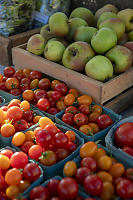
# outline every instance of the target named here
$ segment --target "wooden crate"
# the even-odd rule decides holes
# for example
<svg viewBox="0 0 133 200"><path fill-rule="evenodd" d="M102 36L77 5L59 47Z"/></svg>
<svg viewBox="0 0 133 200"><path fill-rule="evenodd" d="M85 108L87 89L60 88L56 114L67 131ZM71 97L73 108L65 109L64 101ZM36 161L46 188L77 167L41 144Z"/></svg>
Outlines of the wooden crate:
<svg viewBox="0 0 133 200"><path fill-rule="evenodd" d="M109 100L118 95L133 85L133 68L132 68L126 72L112 79L105 83L95 80L77 72L66 68L61 65L54 63L43 58L32 54L27 51L26 50L26 44L19 46L12 49L13 59L13 64L14 64L16 68L25 68L27 67L33 70L37 70L42 72L48 75L65 82L70 87L78 89L78 91L82 94L87 94L92 96L95 102L99 103L103 105Z"/></svg>
<svg viewBox="0 0 133 200"><path fill-rule="evenodd" d="M12 65L12 48L22 44L26 43L30 36L35 35L33 34L39 33L40 29L41 28L36 28L38 29L35 29L28 31L22 33L7 37L7 38L3 36L0 35L0 64L5 66Z"/></svg>

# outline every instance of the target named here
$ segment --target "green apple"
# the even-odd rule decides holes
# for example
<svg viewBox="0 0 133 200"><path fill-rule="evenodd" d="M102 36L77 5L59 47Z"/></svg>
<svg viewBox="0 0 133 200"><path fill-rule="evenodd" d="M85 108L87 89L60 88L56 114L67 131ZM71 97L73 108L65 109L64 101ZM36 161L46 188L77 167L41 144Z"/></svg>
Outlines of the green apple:
<svg viewBox="0 0 133 200"><path fill-rule="evenodd" d="M128 32L132 30L133 30L133 9L123 9L125 10L121 10L118 14L118 17L124 22L126 27L126 31Z"/></svg>
<svg viewBox="0 0 133 200"><path fill-rule="evenodd" d="M76 29L76 31L74 35L74 40L77 41L82 41L90 43L93 36L97 31L97 29L93 27L81 26L80 27Z"/></svg>
<svg viewBox="0 0 133 200"><path fill-rule="evenodd" d="M88 76L92 78L100 81L104 81L112 77L113 75L113 66L110 60L104 56L100 55L94 57L86 64L85 68L85 72L87 75Z"/></svg>
<svg viewBox="0 0 133 200"><path fill-rule="evenodd" d="M28 41L27 46L27 50L32 53L36 55L42 55L44 51L45 45L47 41L39 34L34 34L36 35L31 36Z"/></svg>
<svg viewBox="0 0 133 200"><path fill-rule="evenodd" d="M57 41L52 41L47 43L45 48L44 53L45 58L52 61L58 62L63 59L62 58L62 57L65 50L65 47L61 42Z"/></svg>
<svg viewBox="0 0 133 200"><path fill-rule="evenodd" d="M128 33L128 35L129 41L133 41L133 31L132 31Z"/></svg>
<svg viewBox="0 0 133 200"><path fill-rule="evenodd" d="M109 59L114 63L114 73L116 74L120 74L118 73L124 72L132 66L132 52L127 48L123 46L118 45L116 46L106 53L106 55L108 58Z"/></svg>
<svg viewBox="0 0 133 200"><path fill-rule="evenodd" d="M86 64L92 57L94 57L95 54L91 47L88 43L80 41L76 42L75 42L68 46L65 51L63 55L62 62L64 66L68 68L79 72L83 72Z"/></svg>
<svg viewBox="0 0 133 200"><path fill-rule="evenodd" d="M45 40L48 40L52 38L53 36L54 38L54 35L50 30L48 23L47 25L45 25L41 28L40 33Z"/></svg>
<svg viewBox="0 0 133 200"><path fill-rule="evenodd" d="M97 22L97 27L99 27L99 25L103 22L108 19L114 18L118 18L117 14L116 14L112 12L103 12L105 13L101 14Z"/></svg>
<svg viewBox="0 0 133 200"><path fill-rule="evenodd" d="M106 27L103 27L105 28L101 28L98 32L97 30L96 34L92 37L91 44L93 48L97 53L101 53L102 54L104 53L113 47L117 44L117 36L115 32L115 31L110 28Z"/></svg>

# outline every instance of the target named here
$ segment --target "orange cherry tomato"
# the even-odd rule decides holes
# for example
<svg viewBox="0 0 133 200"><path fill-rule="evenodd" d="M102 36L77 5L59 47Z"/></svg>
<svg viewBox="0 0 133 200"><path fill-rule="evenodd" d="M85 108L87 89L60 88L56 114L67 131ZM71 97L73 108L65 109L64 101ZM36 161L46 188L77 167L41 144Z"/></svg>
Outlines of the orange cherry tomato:
<svg viewBox="0 0 133 200"><path fill-rule="evenodd" d="M31 70L29 69L23 69L23 74L24 78L30 78L30 74Z"/></svg>
<svg viewBox="0 0 133 200"><path fill-rule="evenodd" d="M65 176L71 177L75 175L77 170L77 166L75 162L73 161L69 161L65 163L67 164L64 165L64 167L63 171Z"/></svg>
<svg viewBox="0 0 133 200"><path fill-rule="evenodd" d="M51 89L54 90L56 84L61 82L58 80L53 80L51 83Z"/></svg>
<svg viewBox="0 0 133 200"><path fill-rule="evenodd" d="M86 105L90 105L92 102L92 97L87 95L83 95L77 98L77 100L79 105L85 104Z"/></svg>
<svg viewBox="0 0 133 200"><path fill-rule="evenodd" d="M49 90L51 91L47 91L48 97L49 98L51 98L53 91L54 90Z"/></svg>
<svg viewBox="0 0 133 200"><path fill-rule="evenodd" d="M30 110L30 103L26 100L22 101L20 104L20 108L24 111Z"/></svg>
<svg viewBox="0 0 133 200"><path fill-rule="evenodd" d="M96 112L91 112L93 113L90 113L88 117L89 121L89 122L94 123L96 123L98 118L100 115L100 114Z"/></svg>
<svg viewBox="0 0 133 200"><path fill-rule="evenodd" d="M35 137L35 135L34 131L28 130L30 131L25 132L25 141L34 141Z"/></svg>
<svg viewBox="0 0 133 200"><path fill-rule="evenodd" d="M105 171L99 171L97 174L97 176L99 176L103 182L108 181L109 182L113 182L113 178L112 175Z"/></svg>
<svg viewBox="0 0 133 200"><path fill-rule="evenodd" d="M0 111L0 124L3 124L5 117L4 116L4 112L1 108Z"/></svg>
<svg viewBox="0 0 133 200"><path fill-rule="evenodd" d="M125 171L125 166L124 168L123 164L119 163L115 163L114 166L113 164L109 171L109 173L114 177L112 178L117 178L122 176L123 175Z"/></svg>
<svg viewBox="0 0 133 200"><path fill-rule="evenodd" d="M14 99L10 101L8 105L8 109L13 106L17 106L20 107L20 103L22 102L18 99Z"/></svg>
<svg viewBox="0 0 133 200"><path fill-rule="evenodd" d="M57 100L56 106L59 111L61 111L65 109L66 107L65 103L63 102L65 101L60 100L58 102Z"/></svg>
<svg viewBox="0 0 133 200"><path fill-rule="evenodd" d="M95 142L90 141L82 145L82 147L80 149L80 157L82 158L89 157L93 157L97 152L97 144L96 146Z"/></svg>
<svg viewBox="0 0 133 200"><path fill-rule="evenodd" d="M43 128L47 125L51 125L52 124L53 125L54 124L52 120L47 117L41 117L39 121L40 128L41 126Z"/></svg>
<svg viewBox="0 0 133 200"><path fill-rule="evenodd" d="M10 166L10 161L8 157L4 155L0 155L0 169L8 169Z"/></svg>
<svg viewBox="0 0 133 200"><path fill-rule="evenodd" d="M104 182L103 183L103 189L101 194L100 197L101 200L112 200L114 195L115 190L113 184L110 182L106 182L108 181Z"/></svg>
<svg viewBox="0 0 133 200"><path fill-rule="evenodd" d="M10 137L14 135L15 133L15 129L13 125L11 124L4 124L3 126L2 124L1 131L1 135L5 137Z"/></svg>
<svg viewBox="0 0 133 200"><path fill-rule="evenodd" d="M75 101L75 96L72 94L67 94L64 99L64 102L66 106L68 106L72 105Z"/></svg>
<svg viewBox="0 0 133 200"><path fill-rule="evenodd" d="M73 88L71 89L69 89L68 93L71 94L72 94L76 97L74 98L77 98L79 97L79 93L78 90L77 90Z"/></svg>
<svg viewBox="0 0 133 200"><path fill-rule="evenodd" d="M80 125L79 131L80 131L86 135L89 136L93 136L93 129L88 125L82 125L81 127Z"/></svg>
<svg viewBox="0 0 133 200"><path fill-rule="evenodd" d="M26 100L30 102L32 102L34 99L35 95L33 91L31 90L25 90L22 95L24 100Z"/></svg>
<svg viewBox="0 0 133 200"><path fill-rule="evenodd" d="M6 88L10 90L14 89L15 88L19 88L19 83L18 79L14 78L8 78L5 83Z"/></svg>
<svg viewBox="0 0 133 200"><path fill-rule="evenodd" d="M12 139L12 141L13 145L17 146L21 146L24 142L26 137L24 133L22 132L18 132L16 133L15 133Z"/></svg>
<svg viewBox="0 0 133 200"><path fill-rule="evenodd" d="M35 116L33 120L33 124L37 124L38 123L40 118L42 117L40 116Z"/></svg>
<svg viewBox="0 0 133 200"><path fill-rule="evenodd" d="M65 135L67 135L69 141L71 142L75 142L76 138L76 135L74 131L70 130L69 129L66 133L65 131Z"/></svg>
<svg viewBox="0 0 133 200"><path fill-rule="evenodd" d="M105 155L106 155L106 151L102 148L98 148L96 154L95 153L94 158L97 162L99 158Z"/></svg>
<svg viewBox="0 0 133 200"><path fill-rule="evenodd" d="M100 169L105 170L109 170L111 168L112 164L112 160L109 156L105 155L103 156L101 156L98 160L98 165Z"/></svg>
<svg viewBox="0 0 133 200"><path fill-rule="evenodd" d="M22 180L22 175L20 171L18 170L20 169L13 168L9 170L8 170L5 175L5 180L8 185L19 185L21 180Z"/></svg>
<svg viewBox="0 0 133 200"><path fill-rule="evenodd" d="M98 105L93 105L92 108L92 112L96 112L100 114L102 114L102 107Z"/></svg>
<svg viewBox="0 0 133 200"><path fill-rule="evenodd" d="M0 84L3 80L3 76L4 75L0 74Z"/></svg>
<svg viewBox="0 0 133 200"><path fill-rule="evenodd" d="M99 126L95 123L89 123L88 125L92 128L93 134L98 133L100 131Z"/></svg>
<svg viewBox="0 0 133 200"><path fill-rule="evenodd" d="M30 84L30 88L33 89L37 88L39 83L39 80L38 79L34 79Z"/></svg>
<svg viewBox="0 0 133 200"><path fill-rule="evenodd" d="M19 192L19 187L15 185L13 185L9 186L6 190L6 196L11 200L15 198L17 195L18 197L20 190Z"/></svg>

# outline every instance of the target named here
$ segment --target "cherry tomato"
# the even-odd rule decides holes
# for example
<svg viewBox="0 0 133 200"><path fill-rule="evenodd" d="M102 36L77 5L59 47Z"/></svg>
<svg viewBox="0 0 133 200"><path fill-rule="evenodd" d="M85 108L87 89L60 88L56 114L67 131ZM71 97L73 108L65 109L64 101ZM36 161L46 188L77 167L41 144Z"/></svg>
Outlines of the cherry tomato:
<svg viewBox="0 0 133 200"><path fill-rule="evenodd" d="M17 96L21 95L21 90L18 88L14 88L16 89L12 89L10 92L10 94L15 95L13 96Z"/></svg>
<svg viewBox="0 0 133 200"><path fill-rule="evenodd" d="M82 166L80 167L85 167L89 168L92 172L96 172L98 168L97 162L93 159L95 158L89 157L85 157L87 158L83 158L80 164Z"/></svg>
<svg viewBox="0 0 133 200"><path fill-rule="evenodd" d="M66 84L59 82L61 83L57 83L54 88L54 90L59 91L60 92L62 96L66 95L67 91L67 87Z"/></svg>
<svg viewBox="0 0 133 200"><path fill-rule="evenodd" d="M72 178L68 177L67 177L63 179L62 179L59 184L58 187L58 192L59 196L65 200L69 200L68 199L72 200L76 198L78 194L78 185L76 181Z"/></svg>
<svg viewBox="0 0 133 200"><path fill-rule="evenodd" d="M100 178L96 175L90 175L86 177L84 181L84 186L86 191L91 195L100 196L100 195L102 192L103 188L103 184Z"/></svg>
<svg viewBox="0 0 133 200"><path fill-rule="evenodd" d="M26 68L27 69L23 69L22 74L23 72L23 77L30 78L30 76L31 70Z"/></svg>
<svg viewBox="0 0 133 200"><path fill-rule="evenodd" d="M15 185L13 185L9 186L6 190L6 195L9 199L13 200L12 199L19 195L19 187Z"/></svg>
<svg viewBox="0 0 133 200"><path fill-rule="evenodd" d="M100 179L104 182L107 182L105 181L109 182L113 182L113 178L112 175L105 171L100 171L97 173L97 177L98 175Z"/></svg>
<svg viewBox="0 0 133 200"><path fill-rule="evenodd" d="M67 149L55 149L55 152L57 156L57 160L59 161L63 160L70 155L69 154L69 153Z"/></svg>
<svg viewBox="0 0 133 200"><path fill-rule="evenodd" d="M113 164L109 171L109 173L114 177L112 178L117 178L122 176L123 175L125 171L125 166L124 168L123 164L119 163L115 163L114 166Z"/></svg>
<svg viewBox="0 0 133 200"><path fill-rule="evenodd" d="M73 89L69 89L68 93L71 94L72 94L76 97L74 98L77 98L79 97L79 93L76 89L72 88Z"/></svg>
<svg viewBox="0 0 133 200"><path fill-rule="evenodd" d="M70 155L73 151L74 152L77 148L77 145L76 144L72 142L68 142L66 146L65 145L65 149L67 149Z"/></svg>
<svg viewBox="0 0 133 200"><path fill-rule="evenodd" d="M26 85L24 84L30 85L31 81L30 78L23 78L20 82L21 85Z"/></svg>
<svg viewBox="0 0 133 200"><path fill-rule="evenodd" d="M45 98L42 98L38 101L37 106L40 110L46 111L50 108L50 104L49 100Z"/></svg>
<svg viewBox="0 0 133 200"><path fill-rule="evenodd" d="M4 75L0 74L0 83L3 82L3 76Z"/></svg>
<svg viewBox="0 0 133 200"><path fill-rule="evenodd" d="M19 80L20 82L23 77L22 73L21 73L18 71L16 71L13 76L15 78Z"/></svg>
<svg viewBox="0 0 133 200"><path fill-rule="evenodd" d="M92 97L91 97L87 95L83 95L77 98L77 100L79 105L85 104L86 105L90 105L92 102Z"/></svg>
<svg viewBox="0 0 133 200"><path fill-rule="evenodd" d="M9 91L6 86L5 83L6 82L1 82L0 85L0 90L2 90L8 92L9 92Z"/></svg>
<svg viewBox="0 0 133 200"><path fill-rule="evenodd" d="M48 91L50 89L51 85L50 80L46 78L44 78L40 80L38 85L40 89Z"/></svg>
<svg viewBox="0 0 133 200"><path fill-rule="evenodd" d="M14 89L15 88L19 88L19 83L18 79L14 78L8 78L5 83L6 88L10 90Z"/></svg>
<svg viewBox="0 0 133 200"><path fill-rule="evenodd" d="M22 118L23 114L22 110L17 106L13 106L9 108L7 112L7 118L10 120L18 120Z"/></svg>
<svg viewBox="0 0 133 200"><path fill-rule="evenodd" d="M28 129L28 123L23 119L19 119L21 120L15 121L14 125L16 132L20 132L25 130Z"/></svg>
<svg viewBox="0 0 133 200"><path fill-rule="evenodd" d="M112 183L110 182L106 182L108 181L104 182L103 183L103 190L100 196L100 199L103 200L109 200L113 198L114 194L114 187Z"/></svg>
<svg viewBox="0 0 133 200"><path fill-rule="evenodd" d="M64 99L64 102L66 106L68 106L72 105L75 101L75 96L71 94L67 94Z"/></svg>
<svg viewBox="0 0 133 200"><path fill-rule="evenodd" d="M12 67L5 67L3 73L4 71L4 75L9 78L12 77L13 77L14 73L15 73L15 69Z"/></svg>
<svg viewBox="0 0 133 200"><path fill-rule="evenodd" d="M61 93L58 91L53 91L51 97L54 101L58 101L61 97Z"/></svg>
<svg viewBox="0 0 133 200"><path fill-rule="evenodd" d="M118 195L123 199L128 199L133 198L133 182L132 182L129 180L121 180L120 183L118 183L116 190Z"/></svg>
<svg viewBox="0 0 133 200"><path fill-rule="evenodd" d="M90 107L87 105L83 104L78 107L78 108L80 112L86 115L88 115L90 112Z"/></svg>
<svg viewBox="0 0 133 200"><path fill-rule="evenodd" d="M30 73L30 79L32 80L36 79L40 80L42 77L42 73L38 71L33 71L31 72Z"/></svg>
<svg viewBox="0 0 133 200"><path fill-rule="evenodd" d="M79 127L83 125L85 125L86 121L86 118L84 114L80 113L76 114L74 117L74 121L75 125Z"/></svg>
<svg viewBox="0 0 133 200"><path fill-rule="evenodd" d="M102 107L98 105L93 105L91 110L93 111L91 112L99 112L97 113L102 114Z"/></svg>
<svg viewBox="0 0 133 200"><path fill-rule="evenodd" d="M85 167L80 167L79 169L78 167L75 177L78 183L82 185L84 184L84 181L87 176L91 174L91 170L89 168Z"/></svg>
<svg viewBox="0 0 133 200"><path fill-rule="evenodd" d="M20 148L23 152L28 154L30 147L34 145L34 142L30 141L25 141L20 147Z"/></svg>
<svg viewBox="0 0 133 200"><path fill-rule="evenodd" d="M54 136L58 131L57 127L53 124L48 124L50 125L46 125L44 128L44 130L45 130L52 136Z"/></svg>
<svg viewBox="0 0 133 200"><path fill-rule="evenodd" d="M126 178L132 181L133 181L133 168L128 168L127 170L126 168L125 176Z"/></svg>
<svg viewBox="0 0 133 200"><path fill-rule="evenodd" d="M67 145L68 141L68 137L63 133L59 132L61 133L57 133L54 137L53 139L54 143L54 147L58 149L63 148Z"/></svg>
<svg viewBox="0 0 133 200"><path fill-rule="evenodd" d="M65 132L65 135L67 135L69 142L75 142L76 138L76 135L74 131L70 130L69 130Z"/></svg>
<svg viewBox="0 0 133 200"><path fill-rule="evenodd" d="M36 134L36 140L37 144L39 144L43 149L45 147L46 148L51 144L52 140L52 135L46 130L41 130L37 133Z"/></svg>
<svg viewBox="0 0 133 200"><path fill-rule="evenodd" d="M38 87L39 81L38 79L34 79L36 80L32 80L32 82L30 84L30 88L33 89L37 88Z"/></svg>
<svg viewBox="0 0 133 200"><path fill-rule="evenodd" d="M30 90L30 85L26 84L22 84L24 85L20 85L20 89L22 93L26 90Z"/></svg>
<svg viewBox="0 0 133 200"><path fill-rule="evenodd" d="M48 150L44 152L40 158L40 162L45 166L49 166L54 165L57 161L57 157L55 153L56 152L50 151L52 150Z"/></svg>
<svg viewBox="0 0 133 200"><path fill-rule="evenodd" d="M50 199L50 195L48 189L43 186L38 186L34 188L33 188L30 193L30 199L37 200L49 200Z"/></svg>
<svg viewBox="0 0 133 200"><path fill-rule="evenodd" d="M52 107L48 109L47 112L52 115L54 115L58 113L58 112L57 108L53 107Z"/></svg>
<svg viewBox="0 0 133 200"><path fill-rule="evenodd" d="M25 90L22 95L23 99L29 101L27 102L32 102L33 101L35 96L33 91L31 90Z"/></svg>
<svg viewBox="0 0 133 200"><path fill-rule="evenodd" d="M19 185L19 184L22 179L22 175L20 171L18 170L20 169L13 168L7 171L5 176L5 180L8 185Z"/></svg>
<svg viewBox="0 0 133 200"><path fill-rule="evenodd" d="M59 111L61 111L65 109L66 108L66 104L65 106L64 101L60 100L58 102L57 100L56 106Z"/></svg>
<svg viewBox="0 0 133 200"><path fill-rule="evenodd" d="M53 100L51 96L49 99L50 105L51 107L55 107L56 103L57 102Z"/></svg>
<svg viewBox="0 0 133 200"><path fill-rule="evenodd" d="M9 168L10 166L10 161L8 157L4 155L1 155L0 153L0 167L1 169L5 169L5 170Z"/></svg>
<svg viewBox="0 0 133 200"><path fill-rule="evenodd" d="M55 89L55 85L58 83L60 83L60 81L58 80L53 80L51 83L51 89L54 90Z"/></svg>
<svg viewBox="0 0 133 200"><path fill-rule="evenodd" d="M35 99L37 103L39 100L39 99L44 98L48 98L47 92L44 90L42 90L38 89L35 93L34 91L35 95Z"/></svg>
<svg viewBox="0 0 133 200"><path fill-rule="evenodd" d="M74 176L77 170L77 166L75 162L73 161L69 161L65 163L63 171L64 175L67 176L71 177Z"/></svg>
<svg viewBox="0 0 133 200"><path fill-rule="evenodd" d="M89 157L93 157L97 152L97 146L94 142L90 141L86 143L81 146L80 151L80 157L82 158Z"/></svg>
<svg viewBox="0 0 133 200"><path fill-rule="evenodd" d="M77 108L73 106L70 106L66 108L65 113L69 113L74 114L74 115L78 113L78 109Z"/></svg>
<svg viewBox="0 0 133 200"><path fill-rule="evenodd" d="M30 147L29 150L28 154L32 159L39 160L39 158L41 155L43 151L42 147L38 145L34 145Z"/></svg>
<svg viewBox="0 0 133 200"><path fill-rule="evenodd" d="M26 110L28 111L24 111L23 114L23 119L24 119L28 122L33 122L34 114L33 110Z"/></svg>
<svg viewBox="0 0 133 200"><path fill-rule="evenodd" d="M13 151L8 149L5 149L0 152L1 154L6 156L10 159L13 154Z"/></svg>
<svg viewBox="0 0 133 200"><path fill-rule="evenodd" d="M74 115L71 113L65 113L64 115L63 113L62 120L62 121L71 126L74 124Z"/></svg>
<svg viewBox="0 0 133 200"><path fill-rule="evenodd" d="M18 168L23 168L27 165L28 161L28 157L25 153L21 152L15 152L11 157L10 159L10 163L13 168L15 168L20 169Z"/></svg>
<svg viewBox="0 0 133 200"><path fill-rule="evenodd" d="M104 115L100 115L97 120L97 122L98 126L102 129L105 129L113 124L113 122L109 115L103 114Z"/></svg>
<svg viewBox="0 0 133 200"><path fill-rule="evenodd" d="M93 129L88 125L83 125L79 127L79 131L80 131L86 135L89 136L93 136Z"/></svg>
<svg viewBox="0 0 133 200"><path fill-rule="evenodd" d="M106 155L102 156L98 159L98 165L100 169L105 170L109 170L110 169L112 165L112 161L111 157L110 157Z"/></svg>
<svg viewBox="0 0 133 200"><path fill-rule="evenodd" d="M100 131L99 126L95 123L89 123L88 125L92 128L93 132L93 134L98 133Z"/></svg>
<svg viewBox="0 0 133 200"><path fill-rule="evenodd" d="M100 115L100 114L96 112L93 112L89 114L88 118L89 122L93 123L97 123L97 120Z"/></svg>
<svg viewBox="0 0 133 200"><path fill-rule="evenodd" d="M28 163L24 168L23 172L23 176L25 179L31 181L29 182L34 182L36 180L40 177L41 173L40 167L35 163Z"/></svg>
<svg viewBox="0 0 133 200"><path fill-rule="evenodd" d="M58 191L57 193L58 185L60 181L56 179L50 179L50 180L47 185L48 190L51 196L58 196Z"/></svg>

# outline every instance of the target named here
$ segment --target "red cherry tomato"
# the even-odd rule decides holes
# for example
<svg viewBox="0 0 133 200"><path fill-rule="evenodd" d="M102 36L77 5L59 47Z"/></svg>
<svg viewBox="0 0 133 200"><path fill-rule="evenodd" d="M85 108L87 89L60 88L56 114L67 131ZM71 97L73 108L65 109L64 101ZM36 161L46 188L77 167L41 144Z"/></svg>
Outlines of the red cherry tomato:
<svg viewBox="0 0 133 200"><path fill-rule="evenodd" d="M75 125L79 127L85 124L86 124L86 116L84 114L80 113L76 114L74 117L74 121Z"/></svg>
<svg viewBox="0 0 133 200"><path fill-rule="evenodd" d="M78 108L81 113L85 115L88 115L90 112L90 107L87 105L83 104L78 107Z"/></svg>
<svg viewBox="0 0 133 200"><path fill-rule="evenodd" d="M59 184L58 187L58 192L59 196L65 200L72 200L76 198L78 194L78 185L76 181L72 178L66 177L67 178L62 179Z"/></svg>
<svg viewBox="0 0 133 200"><path fill-rule="evenodd" d="M50 80L46 78L44 78L40 80L39 83L38 87L43 90L49 91L48 90L50 89L51 85Z"/></svg>
<svg viewBox="0 0 133 200"><path fill-rule="evenodd" d="M36 134L36 140L37 144L39 144L42 148L46 148L51 144L52 140L52 135L46 130L41 130L37 133Z"/></svg>
<svg viewBox="0 0 133 200"><path fill-rule="evenodd" d="M47 187L51 196L58 196L58 190L57 192L58 188L58 185L60 181L56 179L50 179L50 180L47 185Z"/></svg>
<svg viewBox="0 0 133 200"><path fill-rule="evenodd" d="M50 103L48 99L44 98L42 98L38 101L37 106L38 108L43 111L47 111L50 107Z"/></svg>
<svg viewBox="0 0 133 200"><path fill-rule="evenodd" d="M74 152L77 148L77 145L76 144L72 142L68 142L66 146L65 145L65 149L67 149L70 155L73 151Z"/></svg>
<svg viewBox="0 0 133 200"><path fill-rule="evenodd" d="M60 132L56 134L53 139L53 144L56 149L64 148L67 144L68 142L68 138L64 133Z"/></svg>
<svg viewBox="0 0 133 200"><path fill-rule="evenodd" d="M63 113L62 120L62 121L71 126L74 124L74 115L71 113L65 113L64 115Z"/></svg>
<svg viewBox="0 0 133 200"><path fill-rule="evenodd" d="M48 98L47 92L44 90L39 89L33 93L35 93L35 99L37 103L39 100L39 99L44 98Z"/></svg>
<svg viewBox="0 0 133 200"><path fill-rule="evenodd" d="M24 92L26 90L30 90L30 85L28 84L23 84L19 86L21 87L20 88L21 92Z"/></svg>
<svg viewBox="0 0 133 200"><path fill-rule="evenodd" d="M126 168L125 176L126 178L132 181L133 181L133 168L128 168L127 170Z"/></svg>
<svg viewBox="0 0 133 200"><path fill-rule="evenodd" d="M70 106L65 109L65 113L69 113L74 114L74 115L78 113L78 109L77 108L73 106Z"/></svg>
<svg viewBox="0 0 133 200"><path fill-rule="evenodd" d="M55 149L55 152L57 156L57 160L59 161L63 160L70 155L69 154L69 153L67 149Z"/></svg>
<svg viewBox="0 0 133 200"><path fill-rule="evenodd" d="M61 93L58 91L53 91L51 97L54 101L58 101L61 97Z"/></svg>
<svg viewBox="0 0 133 200"><path fill-rule="evenodd" d="M82 166L80 167L85 167L89 168L92 172L96 172L98 168L97 162L96 162L94 158L88 157L84 158L83 158L80 164Z"/></svg>
<svg viewBox="0 0 133 200"><path fill-rule="evenodd" d="M18 168L23 168L27 165L28 161L28 157L25 153L21 152L15 152L11 157L10 159L10 163L13 168L15 168L20 169Z"/></svg>
<svg viewBox="0 0 133 200"><path fill-rule="evenodd" d="M1 82L0 85L0 90L2 90L8 92L9 92L9 91L6 86L5 83L6 82Z"/></svg>
<svg viewBox="0 0 133 200"><path fill-rule="evenodd" d="M22 73L21 73L18 71L16 71L13 76L13 77L18 79L20 81L23 77Z"/></svg>
<svg viewBox="0 0 133 200"><path fill-rule="evenodd" d="M91 170L89 168L85 167L80 167L79 169L78 167L75 177L78 183L80 183L82 186L84 183L84 181L87 176L91 174Z"/></svg>
<svg viewBox="0 0 133 200"><path fill-rule="evenodd" d="M41 170L39 166L35 163L28 163L24 168L23 172L23 176L25 179L30 181L31 182L35 181L36 180L40 177L41 173Z"/></svg>
<svg viewBox="0 0 133 200"><path fill-rule="evenodd" d="M58 112L57 108L53 107L52 107L48 109L47 112L52 115L54 115L58 113Z"/></svg>
<svg viewBox="0 0 133 200"><path fill-rule="evenodd" d="M32 160L33 159L34 159L38 161L40 156L41 156L41 155L43 151L42 147L38 145L34 145L30 147L29 150L28 154Z"/></svg>
<svg viewBox="0 0 133 200"><path fill-rule="evenodd" d="M46 125L44 128L44 130L45 130L52 136L54 136L58 131L57 127L53 124L48 124L50 125Z"/></svg>
<svg viewBox="0 0 133 200"><path fill-rule="evenodd" d="M12 77L13 77L14 73L15 73L15 69L12 67L5 67L4 70L4 75L9 78Z"/></svg>
<svg viewBox="0 0 133 200"><path fill-rule="evenodd" d="M30 78L23 78L20 83L22 85L26 85L24 84L30 85L31 81Z"/></svg>
<svg viewBox="0 0 133 200"><path fill-rule="evenodd" d="M36 79L40 80L42 77L42 73L38 71L33 71L31 72L30 73L30 79L32 80Z"/></svg>
<svg viewBox="0 0 133 200"><path fill-rule="evenodd" d="M129 180L121 180L118 184L116 190L118 195L123 199L128 199L133 198L133 182L132 182Z"/></svg>
<svg viewBox="0 0 133 200"><path fill-rule="evenodd" d="M1 154L6 156L10 159L13 154L14 154L13 151L6 149L5 149L0 152Z"/></svg>
<svg viewBox="0 0 133 200"><path fill-rule="evenodd" d="M55 107L56 103L55 99L54 101L52 97L49 98L50 105L51 107Z"/></svg>
<svg viewBox="0 0 133 200"><path fill-rule="evenodd" d="M61 83L57 83L54 88L54 90L59 91L60 92L62 96L66 95L67 91L67 87L66 84L59 82Z"/></svg>
<svg viewBox="0 0 133 200"><path fill-rule="evenodd" d="M48 189L43 186L38 186L34 188L30 191L30 196L29 194L30 198L30 199L35 200L37 199L42 200L49 200L50 199L50 195Z"/></svg>
<svg viewBox="0 0 133 200"><path fill-rule="evenodd" d="M17 96L21 95L21 90L18 88L14 88L16 89L12 89L10 92L10 94L15 95L13 96Z"/></svg>
<svg viewBox="0 0 133 200"><path fill-rule="evenodd" d="M16 132L20 132L25 130L29 128L28 125L27 121L23 120L25 119L21 119L17 121L15 121L14 125Z"/></svg>
<svg viewBox="0 0 133 200"><path fill-rule="evenodd" d="M33 110L28 110L24 112L23 113L23 120L24 118L27 122L31 123L29 122L33 122L34 117L34 113Z"/></svg>
<svg viewBox="0 0 133 200"><path fill-rule="evenodd" d="M34 142L30 141L25 141L20 147L20 148L23 152L28 154L30 147L34 145Z"/></svg>
<svg viewBox="0 0 133 200"><path fill-rule="evenodd" d="M97 120L97 122L98 126L102 129L105 129L113 124L113 122L109 115L103 114L99 116Z"/></svg>

